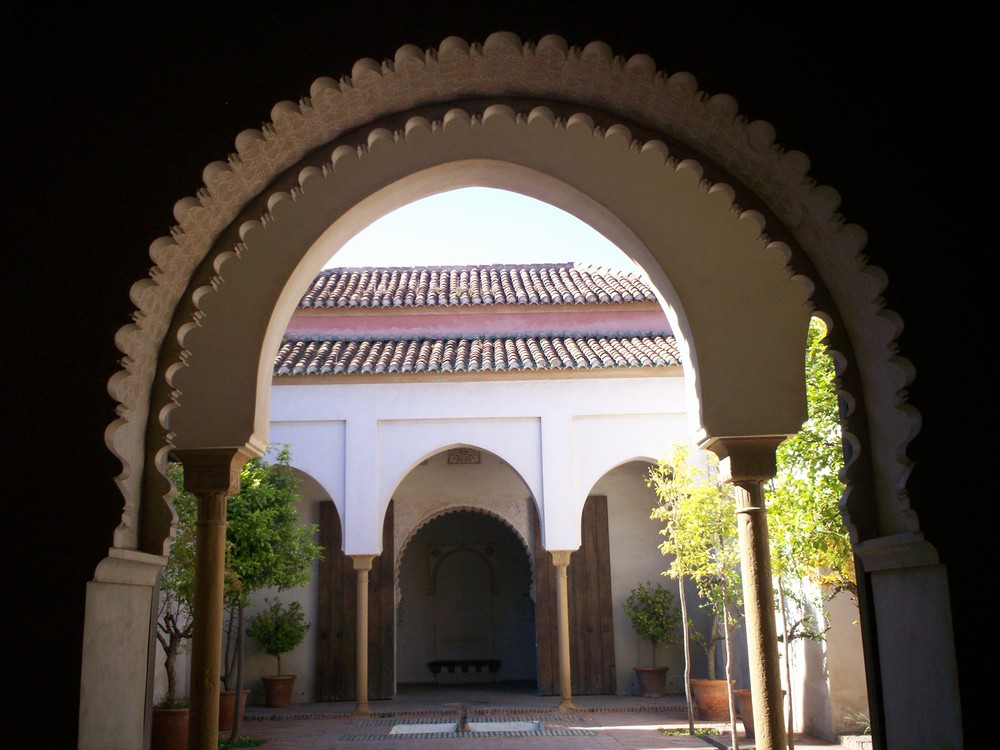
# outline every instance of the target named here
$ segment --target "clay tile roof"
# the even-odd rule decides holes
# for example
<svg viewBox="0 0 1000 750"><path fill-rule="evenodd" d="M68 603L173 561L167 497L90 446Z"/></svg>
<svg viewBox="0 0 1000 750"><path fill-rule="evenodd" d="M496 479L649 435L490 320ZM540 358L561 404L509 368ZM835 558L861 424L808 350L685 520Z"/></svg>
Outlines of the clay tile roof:
<svg viewBox="0 0 1000 750"><path fill-rule="evenodd" d="M283 341L273 365L276 377L318 374L356 374L373 373L396 374L416 372L489 372L529 370L562 370L608 368L666 367L679 365L679 354L674 337L653 334L636 334L625 336L561 336L557 335L436 339L432 338L407 339L311 340L296 339Z"/></svg>
<svg viewBox="0 0 1000 750"><path fill-rule="evenodd" d="M462 266L381 267L331 268L319 273L299 302L299 308L396 308L433 306L504 305L619 303L656 301L654 292L642 276L604 268L567 262L562 263Z"/></svg>

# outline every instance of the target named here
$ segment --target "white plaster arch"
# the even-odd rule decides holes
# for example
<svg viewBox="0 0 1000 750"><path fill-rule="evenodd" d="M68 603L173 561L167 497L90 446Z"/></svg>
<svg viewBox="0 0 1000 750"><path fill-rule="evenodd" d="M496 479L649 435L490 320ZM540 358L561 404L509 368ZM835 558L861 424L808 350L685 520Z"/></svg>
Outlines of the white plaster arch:
<svg viewBox="0 0 1000 750"><path fill-rule="evenodd" d="M268 214L240 225L240 243L215 255L215 280L196 294L197 324L176 323L179 340L188 354L182 367L170 373L169 384L182 394L167 423L177 447L217 445L266 444L269 388L274 352L301 289L314 276L326 254L314 252L316 238L376 188L395 199L387 208L398 206L416 190L426 195L440 181L448 187L454 174L482 168L500 174L511 164L528 167L553 178L592 198L591 204L566 206L585 221L592 202L599 202L628 226L657 259L661 276L670 279L686 317L686 350L698 369L692 405L701 438L751 434L784 435L795 432L805 417L805 398L801 367L809 309L807 285L796 283L786 268L787 247L767 240L761 215L734 206L732 190L701 184L701 167L691 160L673 164L662 146L636 147L622 127L603 133L589 117L573 116L563 127L551 112L534 109L523 119L509 107L493 105L477 118L462 110L451 109L439 126L422 118L409 118L405 132L371 131L366 152L336 145L328 169L303 168L295 194L271 194ZM742 314L733 317L719 299L738 306ZM729 377L734 359L740 363L739 377ZM223 382L208 375L215 371L230 374ZM247 309L246 299L259 300L260 309ZM656 212L640 209L647 200Z"/></svg>
<svg viewBox="0 0 1000 750"><path fill-rule="evenodd" d="M544 501L542 493L542 468L539 442L535 420L517 419L508 422L500 420L442 420L435 422L400 422L395 435L384 443L380 452L380 466L383 484L378 499L382 520L390 501L399 486L410 472L423 460L453 448L466 447L489 452L504 462L509 470L524 484L525 491L541 518Z"/></svg>
<svg viewBox="0 0 1000 750"><path fill-rule="evenodd" d="M600 435L582 430L576 447L575 470L575 486L581 514L588 494L601 477L622 464L635 460L645 460L655 465L660 454L671 440L683 440L687 437L680 429L668 430L662 419L650 420L631 418L631 429L616 430L612 433L613 439L602 440Z"/></svg>
<svg viewBox="0 0 1000 750"><path fill-rule="evenodd" d="M107 384L119 406L104 438L121 463L122 518L113 538L114 575L99 565L95 583L126 584L168 550L172 523L161 468L168 448L243 446L261 452L266 442L266 404L271 352L266 345L281 320L292 283L310 275L310 265L298 265L320 234L365 198L422 170L464 159L492 159L546 172L607 208L650 250L654 285L668 276L690 326L687 357L699 366L701 436L706 442L729 435L794 433L804 413L804 392L794 371L810 312L828 313L845 406L848 489L844 501L859 555L878 576L879 591L931 603L936 621L948 621L946 585L934 548L923 541L905 491L910 464L905 450L919 428L919 415L905 400L913 369L894 346L903 324L880 297L887 278L864 257L865 232L841 218L837 191L812 182L806 155L777 146L774 129L764 121L746 122L732 97L702 93L690 73L663 74L645 54L622 59L600 41L574 48L555 35L530 43L501 31L478 46L450 36L432 51L404 44L391 61L358 60L349 77L316 79L307 98L275 105L267 126L237 135L235 154L205 167L203 188L174 205L176 227L150 245L151 275L132 286L133 321L115 335L124 366ZM910 630L889 604L879 610L885 654L880 672L893 731L906 731L913 662L895 658L886 644L922 637L947 664L944 693L957 695L950 629ZM593 185L569 165L584 171L668 175L674 210L667 221L657 221L656 191L629 193L636 183ZM708 299L729 310L749 313L739 334L716 339L719 318ZM759 393L773 393L776 411L745 413ZM83 687L100 672L85 648ZM88 603L87 630L116 626L93 616ZM711 266L691 260L714 258L723 278L708 278ZM768 359L778 377L767 380L757 358ZM532 138L553 148L522 148ZM716 285L712 294L698 287L706 280ZM433 151L443 139L449 143L436 158ZM593 220L584 206L571 212ZM719 375L739 368L740 379ZM719 247L730 250L719 266ZM920 587L906 584L922 574Z"/></svg>
<svg viewBox="0 0 1000 750"><path fill-rule="evenodd" d="M590 484L591 491L602 477L623 465L634 462L639 462L649 464L654 467L659 460L648 454L634 454L602 465L600 469L596 469L587 475L595 477ZM586 480L583 480L581 484L585 484ZM588 491L588 495L593 493Z"/></svg>
<svg viewBox="0 0 1000 750"><path fill-rule="evenodd" d="M466 442L438 443L436 447L422 453L396 481L385 482L390 488L382 515L383 521L390 500L394 500L398 488L414 468L423 461L454 448L469 448L490 453L502 463L511 474L524 488L524 498L507 497L500 505L495 497L488 502L475 498L465 498L459 502L443 502L439 499L412 508L401 502L396 502L394 513L394 529L397 573L401 556L399 551L422 526L445 511L464 509L485 512L513 529L526 546L530 531L530 514L532 510L540 516L539 499L533 492L523 473L507 457L511 449L517 449L519 445L536 443L536 460L527 464L525 455L517 456L524 469L537 480L540 473L540 467L537 457L537 441L515 435L512 441L508 435L498 438L494 435L492 440L484 440L482 445ZM423 435L412 429L405 433L419 439L426 436L425 429L418 429ZM494 448L488 448L485 444L492 444ZM419 428L427 428L425 423Z"/></svg>
<svg viewBox="0 0 1000 750"><path fill-rule="evenodd" d="M664 74L644 55L618 59L602 42L572 49L560 37L548 36L535 43L524 43L506 31L490 36L482 46L449 37L437 49L421 53L411 45L402 46L392 62L359 61L349 78L316 80L307 99L275 105L272 122L261 131L245 131L236 140L237 154L205 169L206 188L174 206L178 224L171 236L154 241L149 251L157 266L131 290L137 309L135 324L124 327L116 339L125 356L125 368L113 377L108 388L121 405L118 418L106 431L108 446L122 459L124 470L117 480L125 498L125 512L116 536L116 547L156 547L155 539L143 539L137 519L149 440L167 436L148 416L166 420L173 407L170 391L155 377L156 353L177 350L167 335L170 309L194 310L180 299L190 283L195 291L212 284L212 264L197 272L211 246L224 237L235 239L237 218L244 206L263 208L267 183L291 185L296 180L286 171L321 146L363 122L371 122L409 107L436 105L471 93L464 81L475 80L477 93L489 97L521 95L564 104L576 100L588 108L598 107L654 129L683 150L702 153L748 189L749 198L775 214L823 278L832 302L845 316L854 363L870 377L858 376L870 413L872 447L868 481L900 498L899 514L884 520L897 529L912 530L912 519L906 518L904 482L908 466L903 449L915 430L916 414L900 406L897 394L912 375L909 364L890 350L901 323L883 307L879 294L886 280L880 270L867 265L860 251L866 241L862 229L841 222L836 192L808 180L808 158L775 146L773 128L761 121L748 123L738 116L736 101L725 95L708 96L698 90L695 78L687 73Z"/></svg>

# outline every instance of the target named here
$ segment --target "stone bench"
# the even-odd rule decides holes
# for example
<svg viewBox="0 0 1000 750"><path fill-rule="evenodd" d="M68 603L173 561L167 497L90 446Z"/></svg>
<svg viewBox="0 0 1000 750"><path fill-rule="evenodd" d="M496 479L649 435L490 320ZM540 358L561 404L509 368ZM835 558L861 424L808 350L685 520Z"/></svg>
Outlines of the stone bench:
<svg viewBox="0 0 1000 750"><path fill-rule="evenodd" d="M472 671L478 673L488 671L495 681L496 674L500 667L500 660L492 659L451 659L447 660L436 660L428 662L428 666L434 676L436 684L440 673L454 673L458 671L465 673Z"/></svg>

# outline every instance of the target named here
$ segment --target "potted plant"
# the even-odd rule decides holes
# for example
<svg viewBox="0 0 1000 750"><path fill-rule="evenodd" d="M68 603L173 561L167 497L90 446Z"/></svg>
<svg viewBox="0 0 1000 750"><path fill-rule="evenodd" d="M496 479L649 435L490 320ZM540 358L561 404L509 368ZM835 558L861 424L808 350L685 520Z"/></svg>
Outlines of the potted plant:
<svg viewBox="0 0 1000 750"><path fill-rule="evenodd" d="M291 701L293 686L296 675L283 673L281 667L281 655L290 651L302 642L311 624L305 620L304 612L300 603L294 600L287 607L276 597L274 600L265 600L269 606L250 618L247 629L247 635L259 645L268 654L276 658L277 670L275 675L262 677L264 687L266 706L277 707L287 706Z"/></svg>
<svg viewBox="0 0 1000 750"><path fill-rule="evenodd" d="M692 447L683 443L673 443L648 475L647 482L656 492L658 503L650 516L665 523L661 532L665 538L660 547L662 554L674 556L666 574L678 579L687 578L693 582L702 600L702 606L712 613L712 626L708 635L690 631L687 637L706 649L708 680L690 679L690 653L685 649L689 712L692 692L700 719L730 721L732 745L736 746L736 717L730 636L738 621L742 600L742 588L734 496L730 487L719 479L716 456L700 450L697 457L692 457ZM719 641L725 645L726 674L724 679L715 679L715 652ZM684 612L684 619L689 632L693 624Z"/></svg>
<svg viewBox="0 0 1000 750"><path fill-rule="evenodd" d="M631 591L623 606L637 634L651 643L651 666L634 667L637 677L641 695L645 697L661 697L666 694L666 674L669 667L656 665L656 648L659 643L669 644L676 643L681 621L681 617L675 606L673 594L658 583L654 586L649 581L639 584Z"/></svg>

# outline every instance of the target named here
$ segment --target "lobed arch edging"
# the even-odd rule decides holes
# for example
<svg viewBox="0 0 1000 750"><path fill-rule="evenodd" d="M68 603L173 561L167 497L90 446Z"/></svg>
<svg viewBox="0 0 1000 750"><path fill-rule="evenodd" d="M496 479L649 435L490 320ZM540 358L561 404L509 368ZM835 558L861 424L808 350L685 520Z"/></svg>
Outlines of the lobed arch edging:
<svg viewBox="0 0 1000 750"><path fill-rule="evenodd" d="M393 61L359 60L350 77L318 79L300 103L281 102L272 111L273 121L259 131L245 131L236 138L236 152L225 162L212 162L204 172L205 188L175 204L176 225L169 235L151 243L151 276L133 285L134 321L115 336L125 364L109 381L108 389L119 404L118 417L106 430L106 443L124 467L117 481L125 499L124 518L115 535L115 546L135 549L139 545L135 521L142 494L142 477L150 468L147 423L173 407L169 402L151 410L157 354L166 343L170 318L207 254L232 227L243 207L260 201L267 185L315 148L358 125L422 103L436 103L475 93L485 96L518 95L595 105L663 132L712 159L734 175L784 222L825 280L854 344L874 427L871 437L880 496L891 490L903 508L909 464L904 450L919 426L919 415L898 396L912 377L912 367L893 350L902 323L879 298L886 277L860 254L867 239L859 227L842 224L836 192L809 179L807 156L783 149L774 142L774 128L762 121L748 122L739 116L735 99L699 91L694 77L687 73L663 74L647 56L617 57L600 41L577 49L555 35L524 44L515 35L500 31L478 46L450 36L435 50L422 51L409 44L400 48ZM477 81L478 91L459 90L470 80ZM446 67L454 76L439 76Z"/></svg>
<svg viewBox="0 0 1000 750"><path fill-rule="evenodd" d="M502 515L489 508L470 504L460 504L436 509L424 515L412 528L399 546L394 562L394 602L397 607L402 600L402 591L400 585L401 565L408 547L419 531L429 523L446 515L462 512L480 513L498 521L510 530L520 542L523 548L529 564L530 588L532 599L534 599L535 581L534 555L531 544L523 535L521 531ZM534 501L530 500L532 507L534 507Z"/></svg>

